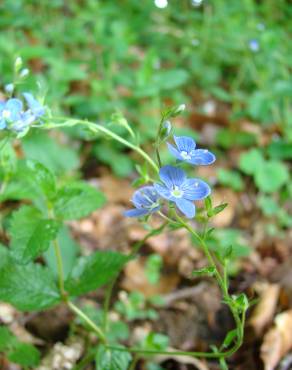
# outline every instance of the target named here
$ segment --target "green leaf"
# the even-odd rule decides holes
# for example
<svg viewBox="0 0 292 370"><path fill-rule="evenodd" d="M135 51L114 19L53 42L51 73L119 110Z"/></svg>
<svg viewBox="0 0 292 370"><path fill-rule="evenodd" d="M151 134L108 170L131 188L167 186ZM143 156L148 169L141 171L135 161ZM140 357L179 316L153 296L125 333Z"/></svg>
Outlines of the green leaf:
<svg viewBox="0 0 292 370"><path fill-rule="evenodd" d="M284 140L278 140L280 141L275 141L271 143L268 147L267 151L270 157L271 157L274 159L292 159L292 144L288 142L282 141Z"/></svg>
<svg viewBox="0 0 292 370"><path fill-rule="evenodd" d="M60 231L57 238L60 248L63 264L64 276L67 277L71 271L77 259L77 256L80 249L79 245L73 240L67 227L64 226ZM57 265L55 253L53 248L49 248L44 254L45 261L50 270L54 273L55 277L58 277Z"/></svg>
<svg viewBox="0 0 292 370"><path fill-rule="evenodd" d="M5 350L9 348L15 341L15 337L9 330L6 326L0 326L0 352Z"/></svg>
<svg viewBox="0 0 292 370"><path fill-rule="evenodd" d="M65 282L65 288L71 295L76 296L87 293L100 287L108 282L119 273L125 264L129 261L129 257L120 253L111 251L98 251L89 256L79 258L69 277Z"/></svg>
<svg viewBox="0 0 292 370"><path fill-rule="evenodd" d="M7 261L0 266L0 300L10 303L20 310L29 311L41 310L54 305L61 299L53 277L50 271L46 268L38 264L31 264L24 266L16 264L7 256L7 252L1 248L1 259L3 255Z"/></svg>
<svg viewBox="0 0 292 370"><path fill-rule="evenodd" d="M224 203L219 205L215 207L214 207L212 211L213 215L216 215L223 211L228 205L228 203Z"/></svg>
<svg viewBox="0 0 292 370"><path fill-rule="evenodd" d="M208 213L212 211L212 201L210 196L206 197L208 198L205 198L204 202L206 210L207 210L207 214Z"/></svg>
<svg viewBox="0 0 292 370"><path fill-rule="evenodd" d="M62 219L67 220L79 219L88 216L92 212L98 208L102 207L105 202L105 197L102 192L99 191L87 184L82 182L78 182L71 184L64 187L57 193L56 199L54 203L54 207L55 213L57 217Z"/></svg>
<svg viewBox="0 0 292 370"><path fill-rule="evenodd" d="M54 173L58 174L62 174L77 169L79 166L79 159L78 155L75 150L72 149L72 147L59 144L56 140L52 138L46 133L37 131L39 132L32 134L26 136L22 141L22 143L25 155L28 159L33 159L40 162Z"/></svg>
<svg viewBox="0 0 292 370"><path fill-rule="evenodd" d="M229 331L226 336L223 342L222 347L225 348L229 347L230 345L236 337L238 332L237 329L232 329L234 330Z"/></svg>
<svg viewBox="0 0 292 370"><path fill-rule="evenodd" d="M126 351L111 350L102 345L101 344L98 348L96 355L95 362L96 360L96 370L127 370L131 361L132 357L130 353Z"/></svg>
<svg viewBox="0 0 292 370"><path fill-rule="evenodd" d="M256 142L256 137L254 134L247 132L241 131L235 132L229 129L220 129L217 134L216 141L218 144L224 148L240 147L249 147L255 144Z"/></svg>
<svg viewBox="0 0 292 370"><path fill-rule="evenodd" d="M272 193L280 189L284 184L288 182L289 178L289 172L287 168L284 164L279 161L272 160L264 163L259 167L255 173L255 182L260 190L266 193Z"/></svg>
<svg viewBox="0 0 292 370"><path fill-rule="evenodd" d="M235 191L239 191L243 190L244 184L243 180L239 172L234 171L225 169L219 169L217 174L219 182L223 185L228 186L235 190Z"/></svg>
<svg viewBox="0 0 292 370"><path fill-rule="evenodd" d="M264 162L264 159L262 153L257 149L253 149L249 151L241 154L239 162L239 166L241 170L245 173L249 175L252 175L256 173L262 166Z"/></svg>
<svg viewBox="0 0 292 370"><path fill-rule="evenodd" d="M192 272L193 277L194 276L210 276L210 277L214 276L216 270L214 269L216 268L209 266L211 267L206 267L201 269L195 270Z"/></svg>
<svg viewBox="0 0 292 370"><path fill-rule="evenodd" d="M9 351L8 358L10 361L19 364L23 366L34 366L34 367L38 365L40 360L40 353L37 349L37 348L30 344L24 343L19 343L12 349L14 350Z"/></svg>
<svg viewBox="0 0 292 370"><path fill-rule="evenodd" d="M60 225L56 220L47 219L43 218L41 212L35 208L30 206L24 206L13 213L9 231L11 238L11 256L19 263L25 264L31 261L48 249L52 240L55 239L58 233Z"/></svg>
<svg viewBox="0 0 292 370"><path fill-rule="evenodd" d="M55 195L56 189L55 177L54 176L44 165L37 161L33 160L29 160L28 162L27 160L27 166L31 172L33 181L37 184L42 191L47 197L49 199L50 199Z"/></svg>
<svg viewBox="0 0 292 370"><path fill-rule="evenodd" d="M158 333L150 332L142 342L141 345L143 348L151 350L162 350L160 351L166 350L169 344L169 337L163 334Z"/></svg>

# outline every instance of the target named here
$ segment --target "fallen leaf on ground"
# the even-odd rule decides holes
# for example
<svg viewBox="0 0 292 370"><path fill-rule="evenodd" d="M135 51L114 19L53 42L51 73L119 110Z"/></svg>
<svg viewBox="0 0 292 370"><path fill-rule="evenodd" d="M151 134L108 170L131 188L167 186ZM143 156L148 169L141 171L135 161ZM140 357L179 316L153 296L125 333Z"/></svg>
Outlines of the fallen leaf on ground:
<svg viewBox="0 0 292 370"><path fill-rule="evenodd" d="M291 309L277 315L275 319L275 326L270 329L266 334L263 341L261 348L261 358L264 363L264 370L274 370L277 365L282 358L292 347L292 309Z"/></svg>
<svg viewBox="0 0 292 370"><path fill-rule="evenodd" d="M275 284L261 283L257 283L254 288L260 295L259 302L253 311L251 318L249 319L249 323L253 328L257 336L261 335L263 331L270 322L272 322L277 305L280 289L279 285Z"/></svg>

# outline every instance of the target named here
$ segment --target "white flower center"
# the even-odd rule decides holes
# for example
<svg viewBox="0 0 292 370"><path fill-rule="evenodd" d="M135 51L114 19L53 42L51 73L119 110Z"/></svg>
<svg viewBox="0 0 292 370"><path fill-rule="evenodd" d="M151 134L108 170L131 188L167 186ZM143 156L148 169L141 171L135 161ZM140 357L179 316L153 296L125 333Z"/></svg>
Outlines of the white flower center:
<svg viewBox="0 0 292 370"><path fill-rule="evenodd" d="M177 198L181 198L183 195L183 191L181 189L180 190L178 186L174 186L173 191L172 189L171 195Z"/></svg>
<svg viewBox="0 0 292 370"><path fill-rule="evenodd" d="M191 157L190 153L189 153L185 151L181 151L180 154L181 155L183 159L188 160L186 159L191 159Z"/></svg>
<svg viewBox="0 0 292 370"><path fill-rule="evenodd" d="M5 119L9 119L11 116L11 112L8 110L3 110L2 115L3 118Z"/></svg>

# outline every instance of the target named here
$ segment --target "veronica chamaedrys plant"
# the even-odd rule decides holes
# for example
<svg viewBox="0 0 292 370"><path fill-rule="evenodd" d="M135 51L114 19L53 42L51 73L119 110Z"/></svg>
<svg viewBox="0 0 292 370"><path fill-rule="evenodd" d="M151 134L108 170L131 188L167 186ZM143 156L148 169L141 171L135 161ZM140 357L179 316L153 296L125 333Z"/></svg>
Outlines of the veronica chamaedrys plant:
<svg viewBox="0 0 292 370"><path fill-rule="evenodd" d="M212 346L210 352L175 351L171 354L220 359L221 368L226 369L225 359L234 353L242 343L245 314L249 304L245 295L233 296L229 294L229 286L227 270L228 256L217 255L209 250L207 239L212 231L207 225L208 220L223 209L223 204L213 208L210 196L211 191L209 185L201 179L188 177L185 171L177 166L162 163L160 156L160 146L164 144L173 130L170 120L182 112L186 106L170 108L163 112L154 145L156 160L139 146L138 137L129 125L131 141L110 130L107 126L85 120L47 115L44 106L28 92L19 96L10 96L1 104L0 121L2 126L1 133L0 160L6 161L8 145L9 158L15 163L9 169L9 177L4 173L5 186L1 186L0 193L1 199L25 199L25 203L12 213L7 233L10 237L9 247L0 246L0 300L10 303L20 310L27 311L43 310L64 302L99 339L96 355L96 369L124 370L133 369L138 357L149 354L169 354L168 348L152 347L123 347L110 335L109 308L113 286L122 268L130 259L134 258L147 238L162 232L167 228L184 228L193 236L204 252L209 265L193 274L213 276L221 289L224 301L229 306L237 328L228 333L220 349ZM64 127L73 127L79 125L84 128L94 136L102 134L116 141L139 154L145 162L141 182L145 186L135 191L132 201L135 208L125 212L126 216L139 218L144 223L155 214L164 221L156 230L147 225L149 231L143 240L137 243L129 254L124 254L114 251L96 251L92 255L76 258L68 267L68 261L62 257L67 252L62 236L66 221L79 219L86 216L104 204L105 198L101 192L82 181L59 182L55 174L42 163L35 160L17 162L17 156L11 144L15 138L20 139L31 130L49 130ZM177 159L194 165L199 164L207 165L214 162L215 157L211 152L194 148L195 144L191 138L175 138L177 149L167 146ZM76 304L76 298L107 284L102 321L95 322ZM194 228L191 222L196 215L195 201L205 199L205 210L200 211L200 218L204 218L204 226L202 230ZM55 265L46 255L50 249L55 256ZM47 265L39 264L39 256ZM35 358L33 364L25 366L35 366ZM21 173L15 173L19 168ZM28 188L32 191L23 191Z"/></svg>

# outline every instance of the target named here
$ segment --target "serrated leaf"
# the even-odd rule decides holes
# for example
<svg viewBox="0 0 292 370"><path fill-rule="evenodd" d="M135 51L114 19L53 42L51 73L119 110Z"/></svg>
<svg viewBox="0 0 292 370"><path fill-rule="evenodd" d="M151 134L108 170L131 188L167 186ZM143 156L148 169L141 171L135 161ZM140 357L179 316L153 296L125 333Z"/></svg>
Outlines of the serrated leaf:
<svg viewBox="0 0 292 370"><path fill-rule="evenodd" d="M95 361L96 361L96 370L127 370L131 361L132 357L130 353L126 351L111 350L102 345L100 345L97 350Z"/></svg>
<svg viewBox="0 0 292 370"><path fill-rule="evenodd" d="M52 240L55 239L59 231L60 223L54 220L43 218L41 212L35 208L30 206L22 206L20 209L13 213L9 231L11 238L11 256L19 263L25 264L31 261L48 249Z"/></svg>
<svg viewBox="0 0 292 370"><path fill-rule="evenodd" d="M40 353L37 349L37 348L30 344L26 343L17 343L17 344L8 354L8 359L12 362L19 364L23 366L30 366L28 367L34 366L34 367L38 365L40 360Z"/></svg>
<svg viewBox="0 0 292 370"><path fill-rule="evenodd" d="M89 256L79 258L69 277L65 282L65 288L71 295L76 296L89 292L98 288L110 281L113 277L117 275L124 265L129 261L129 257L120 253L111 251L98 251Z"/></svg>
<svg viewBox="0 0 292 370"><path fill-rule="evenodd" d="M105 202L105 197L102 192L97 190L91 186L85 183L79 182L74 183L63 187L57 194L56 199L54 203L54 208L56 216L64 220L68 220L79 219L85 217L98 208L102 207Z"/></svg>
<svg viewBox="0 0 292 370"><path fill-rule="evenodd" d="M0 269L0 300L11 304L20 310L27 311L32 311L44 309L54 305L61 299L53 277L50 271L46 268L38 264L31 264L24 266L14 263L7 255L8 253L1 248L1 259L3 255L6 258L5 263L1 264Z"/></svg>
<svg viewBox="0 0 292 370"><path fill-rule="evenodd" d="M27 166L29 169L32 175L33 180L39 187L46 196L50 199L55 195L56 189L55 177L54 176L49 169L47 169L44 165L37 161L33 160L28 160L27 162Z"/></svg>

